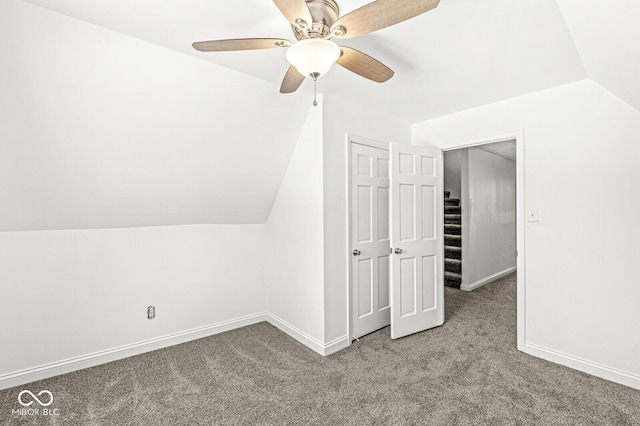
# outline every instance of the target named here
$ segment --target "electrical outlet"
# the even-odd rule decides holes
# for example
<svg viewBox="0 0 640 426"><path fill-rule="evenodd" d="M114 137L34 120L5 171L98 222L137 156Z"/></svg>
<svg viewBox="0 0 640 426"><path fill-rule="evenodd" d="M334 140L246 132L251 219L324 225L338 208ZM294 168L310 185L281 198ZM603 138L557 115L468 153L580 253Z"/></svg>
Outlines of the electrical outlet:
<svg viewBox="0 0 640 426"><path fill-rule="evenodd" d="M155 306L149 306L147 309L147 315L148 319L154 319L155 317Z"/></svg>

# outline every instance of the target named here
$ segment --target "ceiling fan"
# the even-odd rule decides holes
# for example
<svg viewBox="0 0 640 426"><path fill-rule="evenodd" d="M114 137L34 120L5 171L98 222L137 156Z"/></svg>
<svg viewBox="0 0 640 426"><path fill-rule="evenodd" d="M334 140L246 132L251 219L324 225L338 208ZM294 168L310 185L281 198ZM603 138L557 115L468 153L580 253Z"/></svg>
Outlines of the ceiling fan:
<svg viewBox="0 0 640 426"><path fill-rule="evenodd" d="M195 42L192 46L201 52L252 50L260 49L287 48L286 56L291 65L286 73L280 88L280 93L291 93L296 91L307 76L314 80L329 71L333 64L337 63L347 69L361 76L376 82L385 82L393 76L394 72L385 65L373 58L355 49L337 45L331 38L346 39L356 37L391 26L436 8L440 0L376 0L340 17L339 5L333 0L272 0L290 24L297 41L293 43L287 39L273 38L254 38L219 40Z"/></svg>

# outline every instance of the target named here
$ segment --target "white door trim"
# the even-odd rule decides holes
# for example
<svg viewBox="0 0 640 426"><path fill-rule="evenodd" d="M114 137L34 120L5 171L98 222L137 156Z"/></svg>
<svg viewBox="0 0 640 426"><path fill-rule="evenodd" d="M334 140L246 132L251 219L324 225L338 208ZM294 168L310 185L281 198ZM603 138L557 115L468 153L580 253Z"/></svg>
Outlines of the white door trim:
<svg viewBox="0 0 640 426"><path fill-rule="evenodd" d="M384 142L353 134L346 134L346 159L347 157L346 178L347 186L346 190L347 220L347 232L345 238L346 250L347 256L351 256L351 242L352 222L351 217L352 213L351 202L352 191L351 164L352 160L351 155L351 144L358 144L389 151L389 142ZM352 279L351 257L348 257L347 268L347 279L348 285L346 289L347 295L347 317L348 339L348 346L353 340L353 326L351 317L352 301Z"/></svg>
<svg viewBox="0 0 640 426"><path fill-rule="evenodd" d="M516 240L517 256L517 348L521 351L525 351L526 333L526 314L525 249L525 223L526 219L525 202L525 187L524 158L525 154L524 139L524 128L486 137L482 137L457 142L447 143L446 148L442 148L443 152L492 143L511 140L516 140L516 224L517 242Z"/></svg>

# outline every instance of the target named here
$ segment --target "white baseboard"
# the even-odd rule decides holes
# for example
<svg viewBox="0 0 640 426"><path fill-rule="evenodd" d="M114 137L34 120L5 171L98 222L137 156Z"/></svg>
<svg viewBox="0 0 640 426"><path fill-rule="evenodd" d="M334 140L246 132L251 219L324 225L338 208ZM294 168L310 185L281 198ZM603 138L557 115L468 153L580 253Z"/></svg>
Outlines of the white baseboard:
<svg viewBox="0 0 640 426"><path fill-rule="evenodd" d="M321 355L326 356L336 352L349 346L349 341L347 335L341 337L325 344L283 320L272 314L267 313L265 314L267 322L268 322L288 335Z"/></svg>
<svg viewBox="0 0 640 426"><path fill-rule="evenodd" d="M323 355L326 356L330 355L348 347L350 344L348 334L338 338L325 344L325 350Z"/></svg>
<svg viewBox="0 0 640 426"><path fill-rule="evenodd" d="M593 362L546 348L530 343L525 343L524 352L531 355L571 368L614 382L640 390L640 376L622 371Z"/></svg>
<svg viewBox="0 0 640 426"><path fill-rule="evenodd" d="M259 313L185 331L139 342L57 362L43 365L7 374L0 375L0 390L67 373L87 368L147 352L202 338L223 332L265 321L265 313Z"/></svg>
<svg viewBox="0 0 640 426"><path fill-rule="evenodd" d="M349 346L349 340L347 334L327 343L323 343L283 320L270 313L265 312L239 318L140 342L61 361L19 371L0 376L0 390L91 367L124 358L190 341L265 321L271 324L299 342L323 356L332 354ZM537 357L640 390L640 376L622 371L530 343L525 343L524 352Z"/></svg>
<svg viewBox="0 0 640 426"><path fill-rule="evenodd" d="M267 321L288 335L321 355L326 356L336 352L349 346L348 336L346 335L325 344L305 333L283 320L267 312L263 312L181 332L89 354L6 374L0 376L0 390L22 385L39 380L87 368L163 348L206 337L261 322Z"/></svg>
<svg viewBox="0 0 640 426"><path fill-rule="evenodd" d="M483 286L491 282L509 274L516 271L517 268L515 266L499 272L490 276L477 281L471 284L462 284L460 289L466 291L471 291Z"/></svg>

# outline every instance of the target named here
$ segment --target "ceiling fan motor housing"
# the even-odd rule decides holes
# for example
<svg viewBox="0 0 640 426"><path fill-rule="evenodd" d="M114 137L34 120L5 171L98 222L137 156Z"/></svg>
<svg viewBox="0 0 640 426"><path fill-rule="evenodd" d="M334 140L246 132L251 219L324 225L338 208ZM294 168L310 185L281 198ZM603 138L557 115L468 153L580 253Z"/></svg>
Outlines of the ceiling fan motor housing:
<svg viewBox="0 0 640 426"><path fill-rule="evenodd" d="M310 38L325 38L330 34L332 26L339 16L339 8L337 4L334 0L306 0L308 8L312 18L312 22L310 28L304 28L300 26L292 25L293 32L297 40L300 40Z"/></svg>

